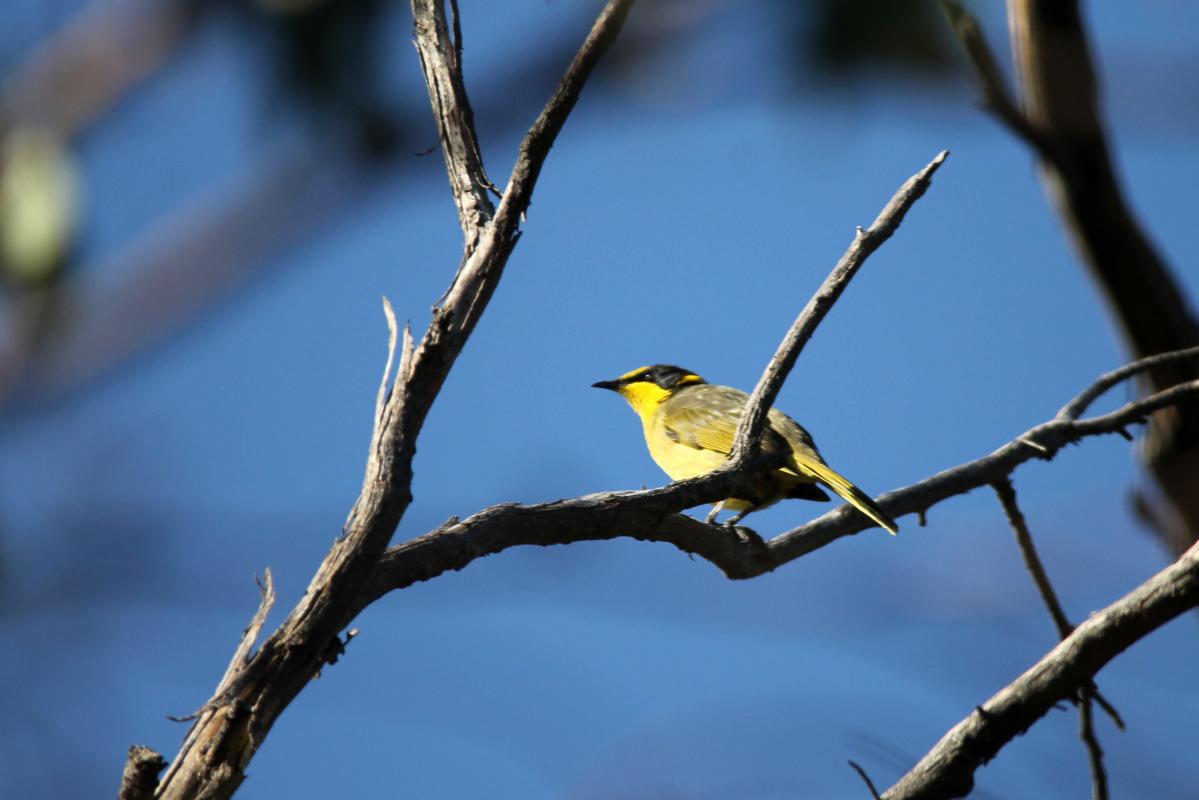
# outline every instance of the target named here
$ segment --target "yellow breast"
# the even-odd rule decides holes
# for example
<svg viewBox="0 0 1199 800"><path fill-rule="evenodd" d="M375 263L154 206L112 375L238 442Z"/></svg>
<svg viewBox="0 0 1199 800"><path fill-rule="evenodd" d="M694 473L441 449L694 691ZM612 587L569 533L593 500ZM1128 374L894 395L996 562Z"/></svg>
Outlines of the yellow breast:
<svg viewBox="0 0 1199 800"><path fill-rule="evenodd" d="M727 460L724 454L710 450L694 448L674 441L667 435L662 413L641 414L645 437L651 456L661 469L673 480L681 480L706 474L720 467Z"/></svg>

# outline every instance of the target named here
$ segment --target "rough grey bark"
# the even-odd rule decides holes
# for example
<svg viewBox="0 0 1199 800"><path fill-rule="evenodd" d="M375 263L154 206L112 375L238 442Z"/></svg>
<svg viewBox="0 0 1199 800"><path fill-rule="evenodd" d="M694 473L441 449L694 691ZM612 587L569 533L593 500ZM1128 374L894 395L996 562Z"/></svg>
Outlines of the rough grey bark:
<svg viewBox="0 0 1199 800"><path fill-rule="evenodd" d="M622 536L671 542L720 566L731 578L753 577L866 527L867 521L843 508L765 543L749 530L709 526L675 512L729 495L751 462L752 434L748 421L738 437L744 455L711 475L648 491L607 493L533 506L500 505L389 549L387 544L411 498L412 461L420 428L457 356L479 320L511 254L541 166L591 70L618 33L633 0L609 0L553 96L522 142L514 170L494 208L475 133L444 128L472 126L460 69L460 32L450 35L443 2L414 0L415 31L466 243L458 272L418 345L405 329L402 344L390 307L386 308L392 336L378 399L363 488L340 537L316 573L304 597L255 653L250 652L273 598L268 574L261 604L212 699L203 706L155 796L162 798L227 798L240 786L246 767L281 713L324 665L335 662L346 647L339 634L362 608L383 594L518 544L551 544ZM1056 699L1069 695L1114 655L1194 601L1194 558L1190 553L1183 572L1156 578L1110 609L1103 625L1084 623L1015 688L990 702L1001 722L979 734L966 731L967 745L982 735L985 747L944 751L934 759L942 768L924 767L913 785L960 787L979 752L993 754ZM1074 417L1060 417L1036 427L991 454L880 498L880 505L894 516L923 512L942 499L1000 480L1031 458L1051 458L1061 447L1089 436L1122 431L1153 412L1199 395L1199 380L1161 391L1106 415L1079 420L1088 400ZM859 232L847 257L854 267L891 232L922 192L943 155L905 186L868 232ZM839 293L814 301L796 322L755 392L758 412L764 409L815 322Z"/></svg>
<svg viewBox="0 0 1199 800"><path fill-rule="evenodd" d="M884 800L929 800L965 796L973 789L973 772L996 755L1003 745L1029 728L1059 702L1070 699L1080 686L1086 686L1101 668L1135 642L1186 611L1199 605L1199 544L1194 545L1175 562L1119 600L1092 615L1040 661L957 724L904 777L882 795Z"/></svg>
<svg viewBox="0 0 1199 800"><path fill-rule="evenodd" d="M412 461L420 428L448 373L487 304L518 237L517 225L531 197L536 176L591 70L616 37L633 0L612 0L601 14L555 93L521 145L521 153L495 215L488 218L488 203L473 206L483 217L460 215L479 229L469 240L459 273L418 346L412 349L406 336L394 384L390 377L391 357L385 374L362 492L350 513L342 534L318 569L301 601L252 656L232 663L215 696L199 712L172 765L156 790L160 799L231 797L244 779L244 770L281 713L325 664L335 661L345 647L339 636L359 607L359 595L378 563L411 498ZM435 78L444 62L456 68L453 46L443 34L446 28L443 4L415 1L413 6L416 36L431 40L421 50L434 107L464 106L455 95L464 91L461 79L442 82ZM459 149L472 147L473 137L452 136L442 131L448 165L462 161ZM462 118L438 117L439 125L462 124ZM462 186L455 184L455 202L465 202ZM486 185L485 177L470 185Z"/></svg>

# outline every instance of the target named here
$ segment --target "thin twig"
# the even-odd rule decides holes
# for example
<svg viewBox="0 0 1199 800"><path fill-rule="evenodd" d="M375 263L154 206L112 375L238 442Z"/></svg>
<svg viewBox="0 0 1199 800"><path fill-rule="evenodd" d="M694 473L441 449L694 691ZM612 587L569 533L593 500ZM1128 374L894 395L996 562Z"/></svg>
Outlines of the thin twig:
<svg viewBox="0 0 1199 800"><path fill-rule="evenodd" d="M218 685L217 694L221 693L231 681L233 677L249 658L253 646L276 600L276 596L271 569L267 567L261 580L256 579L260 595L260 604L245 631L221 681Z"/></svg>
<svg viewBox="0 0 1199 800"><path fill-rule="evenodd" d="M881 800L880 796L873 782L863 768L853 760L849 760L848 765L855 770L866 786L873 800Z"/></svg>
<svg viewBox="0 0 1199 800"><path fill-rule="evenodd" d="M1066 616L1033 542L1025 519L1018 505L1015 492L1008 475L992 483L1015 534L1027 567L1050 614L1062 640L1076 629ZM1108 714L1118 729L1125 730L1125 724L1117 709L1103 696L1093 684L1081 689L1081 699L1092 700ZM1125 373L1125 378L1139 371L1133 370Z"/></svg>
<svg viewBox="0 0 1199 800"><path fill-rule="evenodd" d="M546 158L596 65L613 44L619 34L635 0L610 0L598 16L592 28L557 87L554 93L530 128L518 150L518 156L496 215L496 226L501 237L509 236L530 205L534 187Z"/></svg>
<svg viewBox="0 0 1199 800"><path fill-rule="evenodd" d="M1092 696L1084 689L1079 702L1079 733L1088 754L1088 759L1092 776L1092 800L1108 800L1108 785L1106 772L1103 762L1103 752L1095 733L1092 706Z"/></svg>
<svg viewBox="0 0 1199 800"><path fill-rule="evenodd" d="M1060 639L1067 638L1075 627L1068 619L1053 587L1037 551L1025 518L1019 506L1014 488L1009 477L1005 476L991 483L1001 503L1009 523L1014 533L1026 566L1041 597L1057 629Z"/></svg>
<svg viewBox="0 0 1199 800"><path fill-rule="evenodd" d="M739 425L730 462L737 469L754 455L750 450L750 443L758 441L765 425L768 412L803 348L865 260L897 230L907 212L929 187L933 175L948 156L948 151L942 151L927 165L903 184L867 229L858 228L853 241L821 286L804 307L786 334L751 395Z"/></svg>
<svg viewBox="0 0 1199 800"><path fill-rule="evenodd" d="M1074 420L1087 410L1091 404L1110 389L1131 377L1159 366L1199 358L1199 346L1164 353L1140 359L1103 375L1063 407L1058 413L1057 418Z"/></svg>
<svg viewBox="0 0 1199 800"><path fill-rule="evenodd" d="M883 800L908 800L963 797L973 788L973 772L993 758L1006 743L1023 732L1057 703L1067 699L1121 652L1140 639L1186 611L1199 605L1199 544L1195 544L1175 562L1120 599L1090 617L1042 659L946 733L938 743L916 765L882 796Z"/></svg>
<svg viewBox="0 0 1199 800"><path fill-rule="evenodd" d="M182 717L168 715L168 719L177 722L196 721L189 730L179 752L184 752L196 742L220 705L228 701L231 689L247 663L254 644L276 599L271 570L267 566L262 579L255 578L260 594L260 602L212 696L206 703L193 713ZM177 759L163 777L161 782L164 786L170 782L181 765L181 761Z"/></svg>
<svg viewBox="0 0 1199 800"><path fill-rule="evenodd" d="M1076 628L1068 619L1051 583L1043 563L1037 551L1025 518L1019 506L1015 490L1009 477L1005 477L992 483L1015 535L1027 568L1058 631L1060 639L1065 640ZM1086 748L1093 778L1093 789L1096 800L1106 800L1106 774L1102 759L1102 752L1094 730L1092 708L1092 699L1100 696L1097 688L1091 681L1079 688L1078 704L1080 719L1080 736ZM1122 722L1117 714L1114 718L1122 728ZM1111 707L1104 701L1106 707Z"/></svg>

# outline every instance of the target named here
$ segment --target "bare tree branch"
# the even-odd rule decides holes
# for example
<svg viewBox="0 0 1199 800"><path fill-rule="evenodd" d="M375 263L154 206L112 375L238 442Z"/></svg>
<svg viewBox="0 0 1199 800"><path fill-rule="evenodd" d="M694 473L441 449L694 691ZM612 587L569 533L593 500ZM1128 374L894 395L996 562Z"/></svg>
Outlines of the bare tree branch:
<svg viewBox="0 0 1199 800"><path fill-rule="evenodd" d="M995 756L1008 741L1028 729L1034 722L1089 681L1105 665L1132 644L1199 603L1199 543L1174 563L1108 607L1095 613L1045 657L950 730L903 778L882 795L885 800L911 800L965 796L973 787L973 771Z"/></svg>
<svg viewBox="0 0 1199 800"><path fill-rule="evenodd" d="M1103 763L1103 752L1094 729L1093 712L1093 701L1098 695L1089 693L1086 689L1082 689L1079 704L1079 734L1087 751L1089 764L1092 776L1092 800L1108 800L1109 795L1107 775Z"/></svg>
<svg viewBox="0 0 1199 800"><path fill-rule="evenodd" d="M527 136L495 220L488 221L481 161L470 122L456 50L446 39L443 5L414 0L414 28L448 163L461 164L460 175L451 169L451 185L469 223L479 229L468 233L462 267L416 350L406 335L394 385L384 392L370 446L363 490L350 513L343 532L319 568L300 602L253 656L224 680L216 696L205 705L158 790L160 800L230 797L244 779L244 770L281 712L326 663L335 660L344 647L338 636L360 606L358 599L411 499L412 461L420 428L448 373L488 302L518 237L516 215L502 222L505 209L526 207L538 171L591 69L615 38L633 0L612 0L600 15L554 96ZM395 321L390 317L389 363L394 359Z"/></svg>
<svg viewBox="0 0 1199 800"><path fill-rule="evenodd" d="M1019 507L1014 488L1008 476L993 483L1008 520L1013 529L1026 565L1061 638L1066 638L1075 628L1066 615L1033 542L1027 523ZM1125 730L1125 723L1118 711L1092 685L1083 696L1091 696L1104 710L1120 730ZM1140 371L1126 368L1115 372L1124 372L1126 377ZM1093 385L1099 385L1113 373L1108 373Z"/></svg>
<svg viewBox="0 0 1199 800"><path fill-rule="evenodd" d="M863 768L853 760L849 760L848 764L860 777L866 786L870 795L873 800L881 800L881 799L873 782Z"/></svg>
<svg viewBox="0 0 1199 800"><path fill-rule="evenodd" d="M871 527L871 523L847 507L836 509L806 524L766 542L674 512L721 498L738 477L724 469L701 477L650 490L604 493L534 505L508 504L494 505L464 520L453 519L433 531L389 548L359 601L362 608L388 592L462 568L479 558L521 545L544 546L629 537L639 540L668 543L711 562L731 579L745 579L764 574L835 541ZM1160 408L1199 395L1199 380L1130 403L1108 414L1081 420L1051 420L1035 427L986 456L942 472L910 486L882 495L876 502L892 516L923 512L945 499L994 483L1033 458L1049 458L1062 448L1090 436L1118 433Z"/></svg>
<svg viewBox="0 0 1199 800"><path fill-rule="evenodd" d="M1125 381L1130 377L1160 366L1199 357L1199 346L1168 352L1143 358L1105 374L1084 391L1074 398L1058 412L1058 418L1069 419L1077 419L1096 400L1113 387Z"/></svg>
<svg viewBox="0 0 1199 800"><path fill-rule="evenodd" d="M1027 523L1019 506L1014 488L1009 477L1004 477L992 483L1015 535L1027 568L1062 640L1074 630L1074 625L1069 621L1059 600L1033 542Z"/></svg>
<svg viewBox="0 0 1199 800"><path fill-rule="evenodd" d="M907 212L931 185L932 176L948 156L948 151L942 151L927 165L903 184L867 229L858 228L854 240L821 286L804 307L788 331L748 400L739 425L730 460L733 469L740 468L753 454L749 443L759 441L766 422L768 412L804 346L867 258L897 230Z"/></svg>
<svg viewBox="0 0 1199 800"><path fill-rule="evenodd" d="M576 104L581 91L600 58L613 44L635 0L609 0L557 87L555 92L533 124L519 147L517 159L496 215L495 226L504 237L526 213L532 199L533 190L545 160L568 116Z"/></svg>
<svg viewBox="0 0 1199 800"><path fill-rule="evenodd" d="M1014 488L1009 478L1004 478L993 484L1016 538L1027 568L1058 631L1060 639L1066 639L1076 627L1067 618L1034 544L1027 522L1019 506ZM1094 683L1080 687L1077 700L1079 708L1080 736L1086 748L1092 774L1093 800L1107 800L1107 779L1102 760L1102 751L1094 730L1092 708L1092 701L1100 702L1103 707L1108 710L1117 726L1123 730L1123 721L1113 708L1100 694Z"/></svg>
<svg viewBox="0 0 1199 800"><path fill-rule="evenodd" d="M493 208L461 71L462 40L455 9L452 37L441 0L413 0L415 35L466 240L460 268L417 347L406 330L395 374L398 323L389 313L389 353L377 404L363 487L342 532L296 607L254 654L249 654L269 607L269 589L215 696L204 706L155 796L162 798L226 798L240 786L247 766L280 714L325 664L334 662L343 647L339 634L361 609L385 593L518 544L552 544L629 535L639 539L668 542L707 559L736 579L760 575L867 525L842 508L767 543L742 532L706 525L676 512L726 496L740 477L731 466L706 476L648 491L607 493L531 506L509 504L491 507L462 522L454 518L430 534L386 548L411 499L412 464L418 433L441 387L495 289L517 240L541 167L592 69L617 36L633 0L609 0L553 95L522 142L515 166L497 206ZM1106 661L1154 628L1199 602L1195 550L1179 562L1079 628L1011 689L988 702L990 709L962 723L989 726L946 748L947 773L926 766L910 783L955 789L971 784L973 769L1060 699L1073 696ZM1003 479L1030 458L1050 458L1060 449L1087 436L1119 432L1151 413L1199 395L1199 380L1179 384L1105 415L1082 419L1055 419L1034 428L988 456L879 498L880 505L894 515L924 511L944 498ZM903 187L867 232L861 230L834 274L796 321L755 391L754 405L738 433L737 459L746 459L755 430L807 338L865 258L890 235L946 155L942 154Z"/></svg>
<svg viewBox="0 0 1199 800"><path fill-rule="evenodd" d="M218 686L216 694L221 695L228 687L248 660L252 649L276 600L272 574L268 566L264 571L264 577L260 580L256 579L260 593L260 605L249 623L224 675Z"/></svg>

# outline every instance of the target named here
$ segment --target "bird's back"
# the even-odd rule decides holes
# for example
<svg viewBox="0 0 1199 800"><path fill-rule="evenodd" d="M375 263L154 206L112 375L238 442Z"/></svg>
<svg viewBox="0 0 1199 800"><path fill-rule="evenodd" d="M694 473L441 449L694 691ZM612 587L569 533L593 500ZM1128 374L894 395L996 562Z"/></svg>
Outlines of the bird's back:
<svg viewBox="0 0 1199 800"><path fill-rule="evenodd" d="M647 443L654 459L671 478L677 480L705 474L720 466L731 451L739 422L748 398L746 393L731 387L709 384L700 384L681 388L660 404L654 414L644 420ZM788 455L788 468L796 471L805 459L821 460L810 436L798 423L776 409L771 409L768 416L769 425L763 435L762 444L766 453L784 453Z"/></svg>

